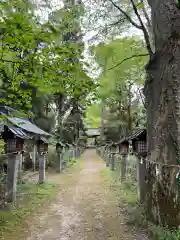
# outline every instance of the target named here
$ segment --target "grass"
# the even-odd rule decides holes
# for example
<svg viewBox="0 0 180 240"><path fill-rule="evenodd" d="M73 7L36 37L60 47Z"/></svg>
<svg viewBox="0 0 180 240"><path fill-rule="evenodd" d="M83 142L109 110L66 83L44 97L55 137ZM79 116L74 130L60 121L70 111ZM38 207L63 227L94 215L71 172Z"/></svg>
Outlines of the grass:
<svg viewBox="0 0 180 240"><path fill-rule="evenodd" d="M8 204L0 211L0 239L14 239L10 236L14 236L15 232L18 232L27 227L27 222L26 220L40 209L42 209L42 205L49 204L49 201L56 195L57 185L55 182L50 182L48 181L41 185L37 184L30 183L22 184L18 192L17 202L16 206ZM83 161L80 159L71 159L68 163L66 167L67 171L72 170L78 169L82 169L84 165Z"/></svg>
<svg viewBox="0 0 180 240"><path fill-rule="evenodd" d="M116 169L116 171L112 171L108 168L103 168L100 173L100 176L104 178L106 182L106 184L108 183L111 190L116 193L114 194L117 196L120 203L124 203L133 206L133 210L129 212L129 224L133 224L137 227L148 229L148 231L152 239L159 240L180 240L180 230L176 229L178 230L171 231L158 225L156 225L146 219L146 215L145 213L144 206L138 203L137 194L137 188L135 183L131 181L126 181L120 184L119 175L120 168Z"/></svg>
<svg viewBox="0 0 180 240"><path fill-rule="evenodd" d="M114 191L116 196L118 197L120 202L125 203L132 205L135 205L137 202L137 198L136 185L134 182L130 181L125 181L122 183L120 182L119 177L119 169L115 170L117 171L112 171L108 168L103 168L102 170L101 168L100 175L101 177L105 178L106 182L108 182L109 186L110 187L112 191Z"/></svg>
<svg viewBox="0 0 180 240"><path fill-rule="evenodd" d="M0 211L0 233L2 237L6 232L8 232L15 231L16 227L24 220L30 215L34 213L41 205L49 200L55 195L56 185L53 183L46 183L41 185L35 184L22 184L20 189L19 192L19 202L17 206L9 205L3 210Z"/></svg>
<svg viewBox="0 0 180 240"><path fill-rule="evenodd" d="M84 161L82 159L78 158L73 158L69 160L66 167L67 171L70 167L71 168L83 169L84 165Z"/></svg>

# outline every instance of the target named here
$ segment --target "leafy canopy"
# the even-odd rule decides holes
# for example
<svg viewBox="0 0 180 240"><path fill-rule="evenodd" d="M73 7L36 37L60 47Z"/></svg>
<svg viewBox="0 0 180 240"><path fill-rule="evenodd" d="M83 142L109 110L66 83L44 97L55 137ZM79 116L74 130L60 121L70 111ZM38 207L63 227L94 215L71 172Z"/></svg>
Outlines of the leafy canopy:
<svg viewBox="0 0 180 240"><path fill-rule="evenodd" d="M35 14L36 6L26 1L20 0L0 2L0 24L1 28L0 33L0 62L1 86L0 93L1 97L0 102L18 108L22 108L27 112L31 107L32 89L35 87L42 94L51 94L61 92L69 96L77 96L80 98L86 98L87 94L94 89L94 82L88 76L83 66L82 60L82 52L84 48L82 44L75 39L72 41L66 41L66 36L71 33L78 32L78 24L79 11L78 6L68 6L50 15L48 22L42 23ZM77 18L75 22L75 17Z"/></svg>

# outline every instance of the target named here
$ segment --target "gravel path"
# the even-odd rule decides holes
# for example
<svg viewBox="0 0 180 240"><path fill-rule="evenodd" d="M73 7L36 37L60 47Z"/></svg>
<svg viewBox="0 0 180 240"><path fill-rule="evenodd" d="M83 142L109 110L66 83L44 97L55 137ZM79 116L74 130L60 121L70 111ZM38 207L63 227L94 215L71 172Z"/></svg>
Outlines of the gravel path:
<svg viewBox="0 0 180 240"><path fill-rule="evenodd" d="M96 240L107 240L105 239L118 240L124 239L129 240L144 240L148 238L142 234L135 234L135 231L130 227L126 225L125 217L119 207L119 203L113 195L114 193L108 188L105 180L100 176L100 170L104 168L104 164L97 156L94 150L89 150L84 153L81 160L83 165L76 169L66 173L55 179L59 185L59 190L57 193L56 197L48 208L37 213L29 223L29 228L26 236L20 236L16 239L31 240Z"/></svg>

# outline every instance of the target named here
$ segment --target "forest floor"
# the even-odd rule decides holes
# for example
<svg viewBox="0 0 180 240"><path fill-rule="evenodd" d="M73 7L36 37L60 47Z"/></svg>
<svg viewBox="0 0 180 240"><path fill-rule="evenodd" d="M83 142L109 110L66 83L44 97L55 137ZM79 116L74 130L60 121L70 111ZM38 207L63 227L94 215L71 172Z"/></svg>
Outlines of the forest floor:
<svg viewBox="0 0 180 240"><path fill-rule="evenodd" d="M127 224L127 219L128 217L124 210L124 204L119 202L116 191L114 191L110 177L104 175L105 163L99 158L94 150L88 150L83 155L76 166L63 174L60 175L56 174L55 176L49 175L49 177L55 181L57 185L57 191L55 196L50 203L43 205L34 215L27 219L25 224L22 225L16 233L8 233L5 237L6 240L65 240L109 240L144 240L148 239L145 233L136 229L136 228Z"/></svg>

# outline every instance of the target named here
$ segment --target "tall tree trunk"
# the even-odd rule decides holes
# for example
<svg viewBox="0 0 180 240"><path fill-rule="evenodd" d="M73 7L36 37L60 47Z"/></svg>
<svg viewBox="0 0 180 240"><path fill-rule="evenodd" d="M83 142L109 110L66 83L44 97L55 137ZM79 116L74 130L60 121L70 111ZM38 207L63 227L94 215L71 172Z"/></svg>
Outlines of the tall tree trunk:
<svg viewBox="0 0 180 240"><path fill-rule="evenodd" d="M179 172L178 168L169 167L161 164L180 164L180 152L179 148L180 144L180 11L176 6L174 0L149 0L149 4L151 8L153 29L154 33L155 51L154 56L152 56L146 68L148 78L145 87L145 91L147 107L148 129L148 146L150 153L149 162L147 165L147 200L146 202L149 215L156 221L163 225L167 225L170 227L178 226L180 222L180 205L178 187L176 177L177 172Z"/></svg>

